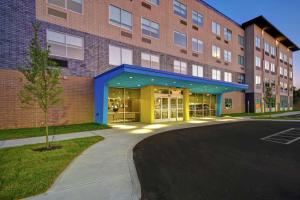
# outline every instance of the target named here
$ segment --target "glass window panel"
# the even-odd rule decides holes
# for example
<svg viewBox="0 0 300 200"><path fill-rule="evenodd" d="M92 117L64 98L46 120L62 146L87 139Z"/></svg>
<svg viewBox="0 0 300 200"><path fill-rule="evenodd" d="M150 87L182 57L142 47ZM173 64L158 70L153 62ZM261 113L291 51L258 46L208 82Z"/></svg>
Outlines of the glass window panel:
<svg viewBox="0 0 300 200"><path fill-rule="evenodd" d="M120 8L118 8L114 6L110 5L109 8L109 15L110 23L115 24L113 25L118 25L118 27L121 23L121 12Z"/></svg>
<svg viewBox="0 0 300 200"><path fill-rule="evenodd" d="M174 72L179 73L180 73L180 61L174 60Z"/></svg>
<svg viewBox="0 0 300 200"><path fill-rule="evenodd" d="M66 40L65 34L63 34L55 32L48 30L47 31L47 39L48 41L52 41L65 44Z"/></svg>
<svg viewBox="0 0 300 200"><path fill-rule="evenodd" d="M71 58L78 59L82 60L83 58L83 50L81 48L67 47L67 57Z"/></svg>
<svg viewBox="0 0 300 200"><path fill-rule="evenodd" d="M66 38L66 43L69 45L80 47L83 47L83 42L82 38L78 37L71 36L67 35Z"/></svg>
<svg viewBox="0 0 300 200"><path fill-rule="evenodd" d="M128 64L132 65L132 50L126 49L122 49L122 64Z"/></svg>
<svg viewBox="0 0 300 200"><path fill-rule="evenodd" d="M65 57L67 56L66 53L66 46L64 45L59 44L55 43L48 42L50 43L48 43L50 46L50 54L53 55Z"/></svg>
<svg viewBox="0 0 300 200"><path fill-rule="evenodd" d="M116 46L109 45L109 64L112 65L120 65L121 63L121 54L120 50L121 51L119 47L114 47Z"/></svg>
<svg viewBox="0 0 300 200"><path fill-rule="evenodd" d="M121 23L123 28L127 29L132 30L132 14L130 12L123 10L121 12Z"/></svg>
<svg viewBox="0 0 300 200"><path fill-rule="evenodd" d="M184 18L187 18L187 14L186 7L185 5L176 0L173 0L173 9L175 14L180 16Z"/></svg>
<svg viewBox="0 0 300 200"><path fill-rule="evenodd" d="M67 7L68 9L73 11L75 12L82 13L82 0L67 0Z"/></svg>
<svg viewBox="0 0 300 200"><path fill-rule="evenodd" d="M65 8L65 0L48 0L48 3L52 4Z"/></svg>
<svg viewBox="0 0 300 200"><path fill-rule="evenodd" d="M186 48L187 46L186 35L182 33L176 32L174 32L174 43L182 47Z"/></svg>

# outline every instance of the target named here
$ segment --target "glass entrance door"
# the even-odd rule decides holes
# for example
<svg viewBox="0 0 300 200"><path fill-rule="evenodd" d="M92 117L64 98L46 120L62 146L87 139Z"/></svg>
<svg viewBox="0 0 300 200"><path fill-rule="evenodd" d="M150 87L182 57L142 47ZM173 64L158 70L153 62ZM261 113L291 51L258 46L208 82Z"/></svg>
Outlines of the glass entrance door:
<svg viewBox="0 0 300 200"><path fill-rule="evenodd" d="M180 95L180 97L170 97L167 95L159 95L155 97L154 114L155 121L176 121L183 120L183 99Z"/></svg>

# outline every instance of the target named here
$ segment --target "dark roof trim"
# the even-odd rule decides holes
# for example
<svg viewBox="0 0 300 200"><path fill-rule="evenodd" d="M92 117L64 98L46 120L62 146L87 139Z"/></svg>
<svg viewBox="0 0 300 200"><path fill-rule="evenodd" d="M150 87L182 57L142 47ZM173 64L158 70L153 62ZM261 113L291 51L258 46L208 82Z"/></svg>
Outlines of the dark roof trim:
<svg viewBox="0 0 300 200"><path fill-rule="evenodd" d="M242 28L241 24L240 24L234 20L224 14L215 8L210 5L204 1L202 0L197 0L198 2L210 9L211 9L222 16L223 17L232 22L236 25Z"/></svg>
<svg viewBox="0 0 300 200"><path fill-rule="evenodd" d="M281 32L271 23L263 16L262 15L257 17L242 24L242 27L245 28L253 24L255 24L273 37L281 43L292 51L296 51L300 50L298 46L294 43L286 36Z"/></svg>

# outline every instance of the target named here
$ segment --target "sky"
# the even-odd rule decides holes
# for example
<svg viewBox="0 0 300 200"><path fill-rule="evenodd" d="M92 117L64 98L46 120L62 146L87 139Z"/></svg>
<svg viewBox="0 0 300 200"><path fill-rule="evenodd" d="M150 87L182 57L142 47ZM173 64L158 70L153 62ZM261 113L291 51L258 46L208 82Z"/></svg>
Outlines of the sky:
<svg viewBox="0 0 300 200"><path fill-rule="evenodd" d="M285 35L299 47L300 47L300 0L252 0L248 1L238 0L203 0L224 14L240 24L241 24L260 15L262 15L276 27ZM294 86L300 89L300 51L296 51L298 52L294 52Z"/></svg>

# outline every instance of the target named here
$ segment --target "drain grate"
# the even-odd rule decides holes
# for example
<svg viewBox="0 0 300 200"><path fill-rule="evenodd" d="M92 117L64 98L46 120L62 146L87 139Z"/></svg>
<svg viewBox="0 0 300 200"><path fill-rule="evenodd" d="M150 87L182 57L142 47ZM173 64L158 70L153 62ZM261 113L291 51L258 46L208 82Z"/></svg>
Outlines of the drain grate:
<svg viewBox="0 0 300 200"><path fill-rule="evenodd" d="M268 136L263 138L260 138L263 140L276 143L285 144L290 144L298 140L300 140L300 128L292 128L285 130Z"/></svg>

